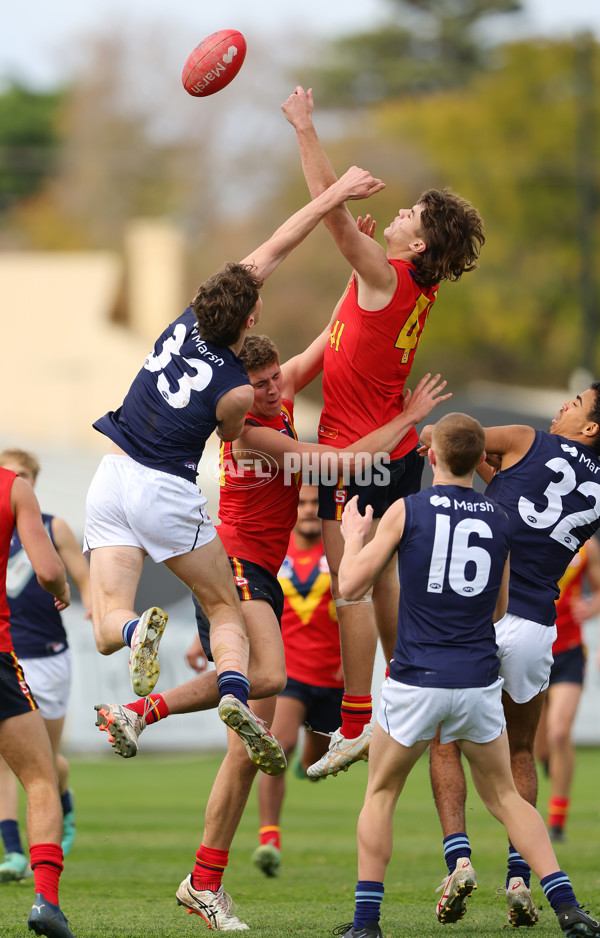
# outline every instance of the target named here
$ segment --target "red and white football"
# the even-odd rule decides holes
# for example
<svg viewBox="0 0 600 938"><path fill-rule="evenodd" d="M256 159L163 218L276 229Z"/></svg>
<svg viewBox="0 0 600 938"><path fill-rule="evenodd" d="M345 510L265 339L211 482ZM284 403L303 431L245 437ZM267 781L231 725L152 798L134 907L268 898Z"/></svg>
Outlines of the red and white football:
<svg viewBox="0 0 600 938"><path fill-rule="evenodd" d="M182 82L185 89L192 96L205 97L220 91L230 83L240 70L246 54L246 41L239 31L231 29L223 29L212 34L197 45L187 59L182 72Z"/></svg>

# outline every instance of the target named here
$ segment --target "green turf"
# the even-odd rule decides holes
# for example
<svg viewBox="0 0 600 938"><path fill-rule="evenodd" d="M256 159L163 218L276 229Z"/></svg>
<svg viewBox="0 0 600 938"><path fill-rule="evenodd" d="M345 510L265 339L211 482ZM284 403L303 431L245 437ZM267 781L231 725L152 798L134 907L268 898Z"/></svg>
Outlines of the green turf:
<svg viewBox="0 0 600 938"><path fill-rule="evenodd" d="M61 903L77 938L180 938L208 934L203 921L177 905L173 893L191 869L201 834L205 804L220 759L214 755L162 757L142 753L128 763L112 755L96 760L71 760L71 782L76 796L77 838L61 879ZM283 822L283 862L279 878L266 879L249 861L257 840L258 819L254 792L232 848L224 885L238 905L237 912L255 934L271 938L328 935L335 926L352 920L356 865L355 828L367 774L367 765L359 764L344 775L314 784L289 775ZM441 835L430 792L427 755L414 768L396 811L394 856L388 870L381 925L385 936L440 936L442 931L471 938L500 936L506 919L505 898L495 898L495 888L504 884L506 847L502 827L487 815L475 793L468 796L468 826L480 888L468 902L468 913L461 922L441 927L435 917L436 888L444 874ZM579 900L600 914L600 803L598 797L599 749L579 750L568 841L557 848L560 864L571 875ZM33 897L32 880L19 884L0 884L0 935L9 937L27 934L26 919ZM543 908L533 936L561 935L553 915L534 877L534 898ZM548 782L540 778L540 804L545 807Z"/></svg>

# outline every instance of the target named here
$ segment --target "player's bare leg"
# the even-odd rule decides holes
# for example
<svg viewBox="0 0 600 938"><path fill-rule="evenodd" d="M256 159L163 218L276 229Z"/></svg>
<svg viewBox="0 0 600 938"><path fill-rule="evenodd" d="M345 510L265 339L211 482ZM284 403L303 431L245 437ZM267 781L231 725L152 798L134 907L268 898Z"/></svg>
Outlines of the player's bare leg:
<svg viewBox="0 0 600 938"><path fill-rule="evenodd" d="M286 773L276 776L269 776L263 773L258 780L258 800L260 824L259 829L259 844L252 854L252 860L255 866L269 878L278 875L281 859L281 831L280 826L281 814L286 788ZM304 702L294 697L278 696L271 730L283 748L288 764L298 741L299 731L306 718L306 706ZM321 735L320 739L324 741L326 746L327 738Z"/></svg>
<svg viewBox="0 0 600 938"><path fill-rule="evenodd" d="M0 721L0 752L23 786L27 797L27 833L35 885L35 899L28 920L29 928L38 934L59 935L63 938L73 938L67 922L58 903L58 882L62 869L63 853L60 845L62 832L62 811L53 764L52 752L46 729L40 711L36 710Z"/></svg>
<svg viewBox="0 0 600 938"><path fill-rule="evenodd" d="M549 686L545 708L550 784L550 799L548 823L552 840L563 840L568 810L568 804L575 768L575 750L572 740L572 729L583 689L581 684L573 682L560 682Z"/></svg>
<svg viewBox="0 0 600 938"><path fill-rule="evenodd" d="M466 831L465 810L467 794L466 780L459 746L455 742L440 744L440 731L438 727L438 733L430 745L430 777L433 795L444 838L458 832Z"/></svg>
<svg viewBox="0 0 600 938"><path fill-rule="evenodd" d="M104 655L108 655L124 647L123 628L127 622L137 617L134 607L136 593L146 554L141 548L123 546L94 548L90 553L90 579L92 618L96 645L99 652Z"/></svg>
<svg viewBox="0 0 600 938"><path fill-rule="evenodd" d="M515 703L509 695L503 691L502 698L510 750L511 768L517 790L523 798L535 807L537 801L538 783L534 752L535 736L546 692L539 694L531 700L522 704Z"/></svg>
<svg viewBox="0 0 600 938"><path fill-rule="evenodd" d="M372 716L371 688L377 643L377 631L370 593L357 602L348 602L340 597L337 574L343 551L343 543L340 522L326 520L322 527L323 542L331 575L331 588L336 607L340 633L340 645L345 688L342 702L341 727L333 733L328 751L322 758L309 767L307 774L314 779L335 775L340 771L346 771L354 762L367 760L371 733L370 721Z"/></svg>
<svg viewBox="0 0 600 938"><path fill-rule="evenodd" d="M240 821L258 768L248 758L242 740L232 731L228 729L228 750L218 772L210 794L205 813L205 826L201 845L196 854L196 861L193 871L181 883L176 894L178 903L197 913L213 928L215 922L221 921L219 928L229 930L246 930L247 926L231 911L232 905L231 897L223 890L222 876L227 864L229 850ZM272 718L275 707L275 698L252 702L256 713L267 722Z"/></svg>
<svg viewBox="0 0 600 938"><path fill-rule="evenodd" d="M248 668L249 645L241 608L229 562L219 538L215 538L207 544L189 553L172 558L165 563L194 593L210 622L211 647L218 675L224 670L236 670L247 676Z"/></svg>
<svg viewBox="0 0 600 938"><path fill-rule="evenodd" d="M404 747L393 739L376 722L371 743L371 757L369 761L369 775L364 804L359 817L357 832L358 840L358 875L360 880L383 882L393 847L393 816L395 807L408 775L418 759L428 746L428 741L420 741L411 747Z"/></svg>

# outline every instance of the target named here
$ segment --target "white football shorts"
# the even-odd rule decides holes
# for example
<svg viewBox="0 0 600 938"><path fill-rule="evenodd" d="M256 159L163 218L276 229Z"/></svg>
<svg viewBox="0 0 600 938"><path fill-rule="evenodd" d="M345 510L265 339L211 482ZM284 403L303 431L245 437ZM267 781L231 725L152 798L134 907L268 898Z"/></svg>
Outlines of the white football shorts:
<svg viewBox="0 0 600 938"><path fill-rule="evenodd" d="M39 706L42 717L47 720L55 720L64 717L67 712L71 681L71 652L68 648L58 654L41 657L19 659L27 682Z"/></svg>
<svg viewBox="0 0 600 938"><path fill-rule="evenodd" d="M382 687L377 717L378 722L388 735L405 747L412 747L417 741L434 739L441 723L441 743L464 739L478 743L488 743L500 736L506 726L501 697L502 677L488 687L452 689L409 685L387 678Z"/></svg>
<svg viewBox="0 0 600 938"><path fill-rule="evenodd" d="M520 704L526 703L548 687L551 667L553 662L552 647L557 635L556 625L546 626L511 614L507 614L495 624L496 640L500 662L500 674L504 679L504 689L515 703Z"/></svg>
<svg viewBox="0 0 600 938"><path fill-rule="evenodd" d="M175 475L146 467L125 455L111 454L104 456L88 490L86 505L86 523L84 535L84 550L86 554L97 547L118 546L131 546L141 548L157 563L192 551L209 543L216 535L216 530L205 509L207 501L196 484Z"/></svg>

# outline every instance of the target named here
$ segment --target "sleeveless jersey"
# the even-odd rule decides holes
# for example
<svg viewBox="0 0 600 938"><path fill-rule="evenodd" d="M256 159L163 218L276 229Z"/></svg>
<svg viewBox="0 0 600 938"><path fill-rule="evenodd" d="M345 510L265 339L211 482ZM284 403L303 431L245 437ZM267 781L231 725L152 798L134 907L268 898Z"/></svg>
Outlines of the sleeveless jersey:
<svg viewBox="0 0 600 938"><path fill-rule="evenodd" d="M557 637L552 647L553 656L583 644L582 627L574 618L572 612L572 603L581 597L583 579L588 562L587 541L574 556L558 583L560 594L556 604L556 617Z"/></svg>
<svg viewBox="0 0 600 938"><path fill-rule="evenodd" d="M561 436L537 430L531 448L517 464L497 473L485 492L505 509L510 521L512 537L509 612L543 625L553 626L556 615L555 602L559 595L558 583L576 551L600 526L600 460L590 448Z"/></svg>
<svg viewBox="0 0 600 938"><path fill-rule="evenodd" d="M180 476L195 484L198 465L207 439L217 426L216 406L223 394L236 387L250 383L243 363L228 347L217 347L200 336L195 316L189 306L161 335L132 384L120 408L103 416L92 425L108 437L136 461L148 467Z"/></svg>
<svg viewBox="0 0 600 938"><path fill-rule="evenodd" d="M344 686L341 664L339 629L331 592L331 583L329 570L321 540L311 549L299 549L292 531L287 553L277 576L285 597L284 612L282 618L282 635L288 677L312 686L340 688Z"/></svg>
<svg viewBox="0 0 600 938"><path fill-rule="evenodd" d="M53 596L41 587L15 528L11 541L6 580L8 601L10 610L11 633L14 649L19 659L49 656L65 651L68 646L67 637L60 614L55 608ZM53 544L51 525L53 515L42 514L44 525Z"/></svg>
<svg viewBox="0 0 600 938"><path fill-rule="evenodd" d="M437 294L437 288L422 288L414 281L414 266L405 260L389 260L397 274L397 288L388 306L376 311L363 310L358 304L355 277L351 280L325 351L323 370L323 392L324 404L319 427L319 443L333 442L336 447L345 447L389 421L403 409L403 390L410 371L421 334ZM418 444L418 435L413 426L390 455L397 460Z"/></svg>
<svg viewBox="0 0 600 938"><path fill-rule="evenodd" d="M0 652L11 652L13 648L10 630L10 613L6 593L6 577L11 538L15 525L15 521L10 502L10 496L13 482L17 477L16 473L0 467Z"/></svg>
<svg viewBox="0 0 600 938"><path fill-rule="evenodd" d="M406 518L398 549L400 592L397 639L389 675L399 682L425 687L463 688L489 686L497 679L499 670L493 615L510 545L509 521L501 508L490 499L469 487L437 485L405 498Z"/></svg>
<svg viewBox="0 0 600 938"><path fill-rule="evenodd" d="M250 561L263 567L276 576L285 556L292 528L296 524L300 482L300 477L295 475L290 480L284 471L275 465L266 466L257 452L256 459L246 459L236 462L232 454L232 443L222 443L220 450L220 478L219 517L221 522L217 530L228 556ZM297 440L293 419L293 403L284 400L279 414L274 418L268 419L249 413L246 418L251 424L272 428Z"/></svg>

